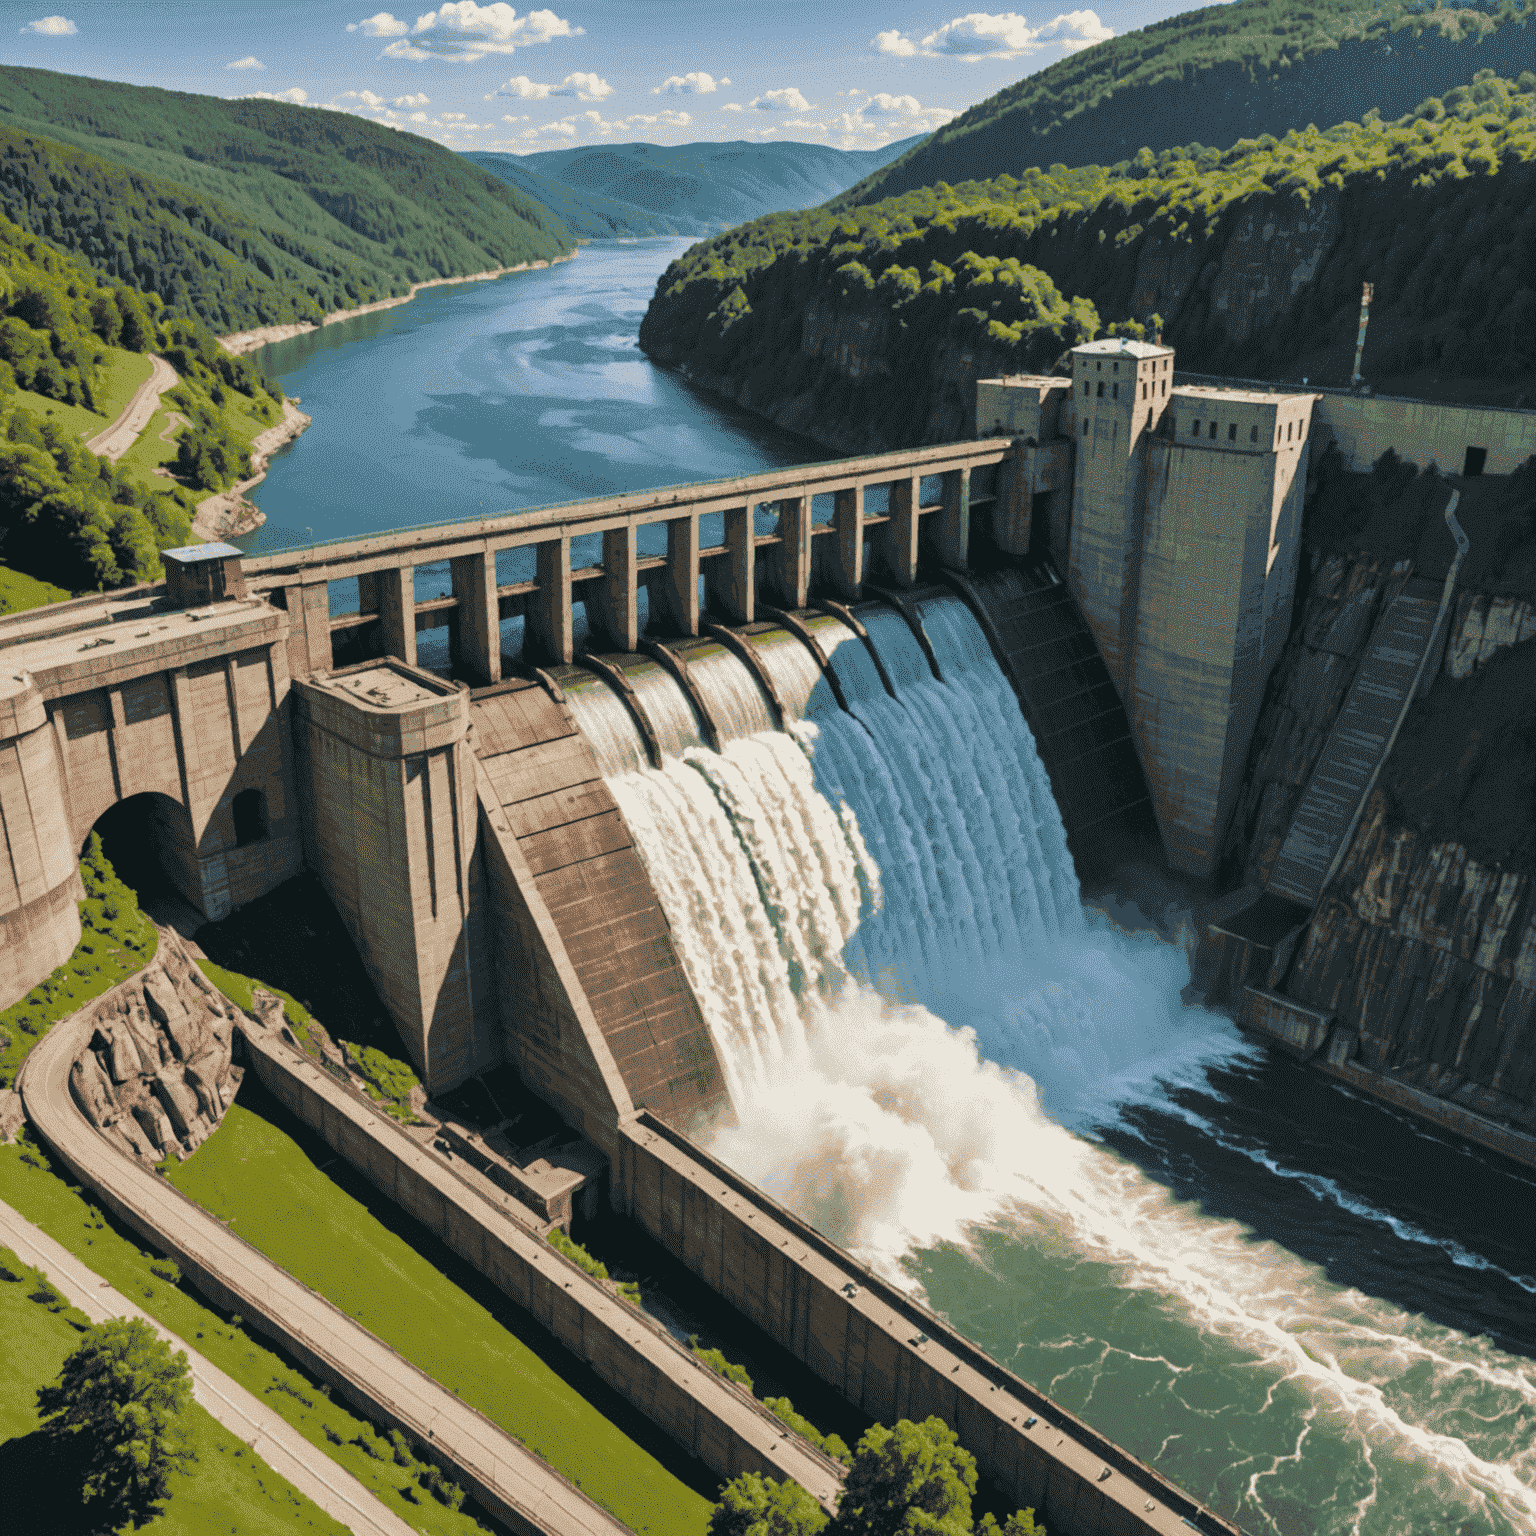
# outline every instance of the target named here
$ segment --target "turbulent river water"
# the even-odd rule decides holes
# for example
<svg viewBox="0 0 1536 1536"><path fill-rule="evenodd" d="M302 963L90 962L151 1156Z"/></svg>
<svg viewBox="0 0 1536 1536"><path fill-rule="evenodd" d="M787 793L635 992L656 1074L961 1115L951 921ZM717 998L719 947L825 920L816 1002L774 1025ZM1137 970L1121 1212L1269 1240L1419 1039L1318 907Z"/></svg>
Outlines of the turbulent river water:
<svg viewBox="0 0 1536 1536"><path fill-rule="evenodd" d="M656 772L615 746L607 766L714 1032L741 1124L717 1135L716 1150L856 1252L913 1288L1004 1363L1253 1533L1536 1532L1536 1179L1244 1043L1226 1020L1181 999L1190 974L1175 915L1111 898L1084 908L1034 743L973 619L947 598L923 605L943 683L894 614L860 610L898 694L889 698L862 645L839 644L833 656L852 714L809 677L792 732L761 730L738 704L742 733L717 755L692 745ZM484 288L456 290L269 352L269 365L318 418L261 489L267 546L453 516L481 498L491 511L820 457L815 448L753 428L650 367L632 345L639 316L674 242L586 250L575 264ZM578 691L573 703L595 737L619 742L604 693ZM791 646L775 665L803 670L806 653Z"/></svg>

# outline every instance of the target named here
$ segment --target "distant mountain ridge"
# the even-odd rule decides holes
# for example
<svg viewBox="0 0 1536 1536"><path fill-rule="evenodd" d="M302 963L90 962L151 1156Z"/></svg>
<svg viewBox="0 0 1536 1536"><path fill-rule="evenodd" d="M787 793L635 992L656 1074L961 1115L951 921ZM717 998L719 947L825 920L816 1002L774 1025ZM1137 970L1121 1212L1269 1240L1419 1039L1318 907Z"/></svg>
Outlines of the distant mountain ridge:
<svg viewBox="0 0 1536 1536"><path fill-rule="evenodd" d="M1389 121L1467 81L1485 67L1511 80L1536 66L1536 4L1531 0L1493 0L1485 10L1405 0L1237 0L1167 19L1076 53L981 102L832 202L833 210L870 203L928 186L1021 174L1030 167L1114 165L1147 148L1154 153L1192 143L1224 150L1245 139L1359 119L1373 108Z"/></svg>
<svg viewBox="0 0 1536 1536"><path fill-rule="evenodd" d="M598 239L660 235L706 235L773 212L802 210L827 200L922 142L921 134L872 151L846 151L809 143L699 142L672 147L641 143L552 150L522 156L495 152L467 152L464 157L555 212L577 238Z"/></svg>
<svg viewBox="0 0 1536 1536"><path fill-rule="evenodd" d="M0 216L82 258L108 278L160 295L172 313L199 318L219 333L320 319L325 313L403 294L416 282L554 257L570 251L572 241L555 214L437 143L344 113L255 99L230 100L0 65Z"/></svg>

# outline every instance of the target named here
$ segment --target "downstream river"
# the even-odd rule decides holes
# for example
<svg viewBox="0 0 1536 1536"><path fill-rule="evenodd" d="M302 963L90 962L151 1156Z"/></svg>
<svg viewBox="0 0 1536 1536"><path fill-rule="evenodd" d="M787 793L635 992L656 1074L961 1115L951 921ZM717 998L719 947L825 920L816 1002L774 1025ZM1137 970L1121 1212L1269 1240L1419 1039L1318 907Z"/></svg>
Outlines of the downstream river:
<svg viewBox="0 0 1536 1536"><path fill-rule="evenodd" d="M744 836L710 839L717 781L735 786L718 804L801 803L800 829L830 828L786 863L784 912L843 912L827 965L829 1003L803 990L787 930L779 1013L719 1022L761 1037L754 1103L717 1150L863 1256L914 1287L998 1359L1257 1536L1536 1533L1536 1178L1245 1043L1224 1019L1182 1002L1187 957L1162 937L1178 919L1142 886L1149 923L1129 903L1079 914L1060 832L1030 741L991 658L964 616L934 609L953 684L935 685L899 623L882 634L893 672L912 661L899 703L872 684L850 715L808 716L799 748L778 737L614 782L654 866L674 860L675 930L706 966L720 946L688 932L689 911L740 916L741 932L772 932ZM824 453L698 395L640 355L634 337L657 278L682 241L584 248L576 262L490 284L430 291L413 304L267 349L266 364L316 419L254 495L270 520L246 542L256 550L813 460ZM841 889L822 857L842 827L877 868L859 877L845 849ZM743 998L781 963L768 953L742 968ZM1018 809L1007 828L991 812L1009 783ZM688 902L707 881L719 898Z"/></svg>

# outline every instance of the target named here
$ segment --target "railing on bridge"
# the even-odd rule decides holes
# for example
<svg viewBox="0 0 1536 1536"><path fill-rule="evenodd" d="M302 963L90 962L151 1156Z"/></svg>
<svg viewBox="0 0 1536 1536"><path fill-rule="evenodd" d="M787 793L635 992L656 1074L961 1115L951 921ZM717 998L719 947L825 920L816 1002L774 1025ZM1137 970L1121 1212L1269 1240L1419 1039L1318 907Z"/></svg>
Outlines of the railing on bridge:
<svg viewBox="0 0 1536 1536"><path fill-rule="evenodd" d="M435 524L247 558L243 569L248 586L286 608L290 621L290 670L297 677L334 664L333 638L356 649L360 633L379 625L376 648L415 664L418 632L449 626L453 668L488 683L501 680L503 652L551 662L571 662L575 651L575 611L582 604L595 649L635 652L647 617L675 634L697 636L704 614L739 624L754 622L759 601L786 609L805 608L813 587L834 597L856 599L867 576L903 586L915 582L921 557L963 569L970 548L972 508L1011 493L1012 440L993 437L614 496L468 521ZM417 590L427 567L441 568L440 595Z"/></svg>

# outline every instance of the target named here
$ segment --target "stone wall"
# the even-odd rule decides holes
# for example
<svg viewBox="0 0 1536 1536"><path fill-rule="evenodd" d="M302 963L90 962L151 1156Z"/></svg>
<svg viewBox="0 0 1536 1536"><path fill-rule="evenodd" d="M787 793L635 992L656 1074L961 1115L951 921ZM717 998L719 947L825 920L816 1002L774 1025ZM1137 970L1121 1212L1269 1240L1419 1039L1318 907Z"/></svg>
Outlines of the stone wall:
<svg viewBox="0 0 1536 1536"><path fill-rule="evenodd" d="M1236 1536L1235 1528L1218 1519L1172 1484L1056 1405L725 1166L655 1117L644 1113L621 1128L620 1154L613 1171L612 1198L616 1207L839 1393L881 1422L938 1415L954 1427L982 1473L1018 1506L1032 1508L1053 1536L1122 1536L1154 1531L1176 1536L1187 1529Z"/></svg>

